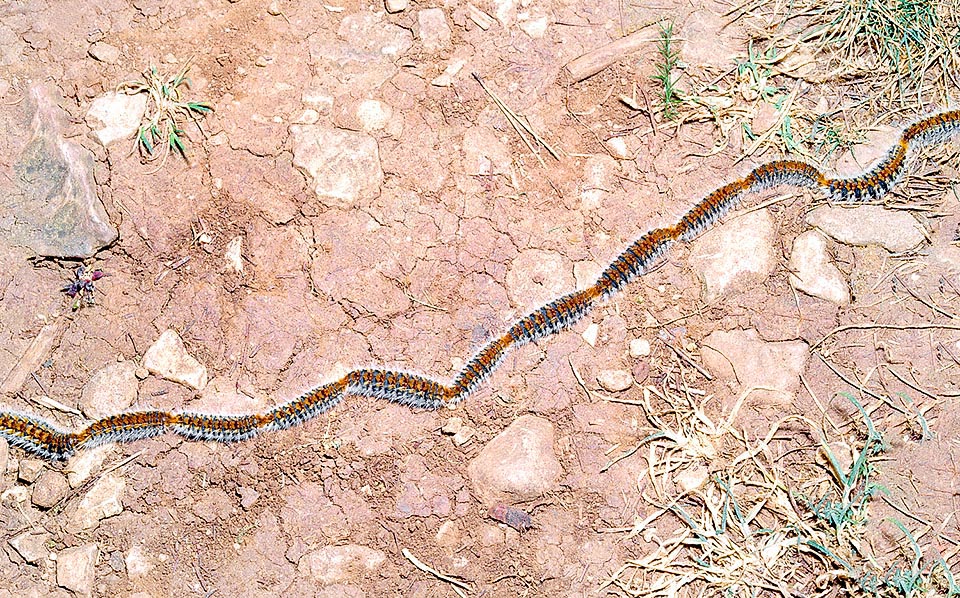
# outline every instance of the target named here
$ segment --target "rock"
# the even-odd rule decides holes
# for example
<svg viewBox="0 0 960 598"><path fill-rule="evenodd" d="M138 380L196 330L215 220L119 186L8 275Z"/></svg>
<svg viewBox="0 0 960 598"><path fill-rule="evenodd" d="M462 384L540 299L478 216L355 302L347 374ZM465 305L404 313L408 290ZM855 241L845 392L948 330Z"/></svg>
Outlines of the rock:
<svg viewBox="0 0 960 598"><path fill-rule="evenodd" d="M855 246L878 245L892 252L902 252L914 248L925 240L925 236L917 220L909 212L888 210L880 206L868 205L853 208L822 206L811 211L806 218L807 223L818 228L828 236L842 243Z"/></svg>
<svg viewBox="0 0 960 598"><path fill-rule="evenodd" d="M501 501L512 502L534 499L553 489L561 473L561 467L554 450L554 429L550 421L534 416L526 415L519 418L489 442L469 464L468 473L475 493L487 507Z"/></svg>
<svg viewBox="0 0 960 598"><path fill-rule="evenodd" d="M88 530L97 527L102 519L120 514L123 510L122 499L126 484L125 479L109 472L98 480L83 497L70 521L70 527L78 531Z"/></svg>
<svg viewBox="0 0 960 598"><path fill-rule="evenodd" d="M99 61L108 64L116 64L120 57L120 49L110 44L103 42L96 42L91 45L88 50L89 55Z"/></svg>
<svg viewBox="0 0 960 598"><path fill-rule="evenodd" d="M50 533L34 533L27 531L12 538L8 541L9 545L28 563L33 564L37 564L49 555L50 551L47 545L52 537Z"/></svg>
<svg viewBox="0 0 960 598"><path fill-rule="evenodd" d="M775 224L769 212L764 209L752 212L733 218L705 234L694 242L690 260L693 269L701 273L705 287L705 301L712 302L732 287L765 280L776 266L776 254L774 250Z"/></svg>
<svg viewBox="0 0 960 598"><path fill-rule="evenodd" d="M244 268L242 257L242 246L243 236L236 236L227 245L224 256L226 260L228 268L239 274L243 274Z"/></svg>
<svg viewBox="0 0 960 598"><path fill-rule="evenodd" d="M341 130L318 125L295 125L290 127L293 140L294 165L310 177L313 190L322 203L328 203L335 207L349 207L358 199L369 199L379 195L383 178L377 141L367 134Z"/></svg>
<svg viewBox="0 0 960 598"><path fill-rule="evenodd" d="M818 231L808 231L795 238L790 258L790 282L795 288L808 294L843 306L851 301L847 283L839 269L832 264L826 250L826 240Z"/></svg>
<svg viewBox="0 0 960 598"><path fill-rule="evenodd" d="M621 137L611 137L605 141L605 144L612 154L617 158L623 160L627 160L632 158L632 155L629 149L625 138Z"/></svg>
<svg viewBox="0 0 960 598"><path fill-rule="evenodd" d="M94 542L77 547L64 549L57 555L57 563L56 576L57 584L82 596L88 596L92 593L93 587L96 561L99 554L99 548Z"/></svg>
<svg viewBox="0 0 960 598"><path fill-rule="evenodd" d="M455 433L452 438L454 445L459 447L464 445L471 441L476 432L474 429L468 426L463 426L460 430Z"/></svg>
<svg viewBox="0 0 960 598"><path fill-rule="evenodd" d="M626 390L631 387L633 383L633 379L632 375L629 371L616 369L616 370L607 369L600 372L597 376L597 381L603 389L612 392L620 392Z"/></svg>
<svg viewBox="0 0 960 598"><path fill-rule="evenodd" d="M440 75L431 80L431 85L439 87L449 87L453 81L453 77L457 75L462 69L466 65L467 61L463 59L453 59L448 64Z"/></svg>
<svg viewBox="0 0 960 598"><path fill-rule="evenodd" d="M26 139L12 138L6 141L24 149L13 160L12 173L8 167L0 166L0 195L5 197L4 211L9 214L16 214L5 233L7 243L25 245L41 256L59 258L88 258L118 238L97 195L94 179L94 156L80 145L63 137L61 132L69 115L59 106L60 94L51 86L36 84L28 89L17 116L10 118L10 124L25 132Z"/></svg>
<svg viewBox="0 0 960 598"><path fill-rule="evenodd" d="M592 260L575 262L573 269L576 286L577 290L583 290L593 285L596 281L603 270L603 266Z"/></svg>
<svg viewBox="0 0 960 598"><path fill-rule="evenodd" d="M506 289L513 303L520 306L525 310L531 310L568 292L575 284L570 265L562 255L553 251L538 249L525 249L510 263L505 280Z"/></svg>
<svg viewBox="0 0 960 598"><path fill-rule="evenodd" d="M408 0L385 0L385 9L390 13L396 13L401 12L408 7Z"/></svg>
<svg viewBox="0 0 960 598"><path fill-rule="evenodd" d="M146 352L143 358L143 365L152 373L169 380L184 384L199 390L203 389L207 383L207 372L205 367L187 353L182 341L176 331L168 328Z"/></svg>
<svg viewBox="0 0 960 598"><path fill-rule="evenodd" d="M97 371L85 385L81 393L80 402L80 408L87 417L94 420L122 412L131 406L137 397L138 383L135 373L138 366L131 360L109 364Z"/></svg>
<svg viewBox="0 0 960 598"><path fill-rule="evenodd" d="M14 485L3 492L0 496L0 502L9 502L24 503L29 499L30 495L29 489L25 486L19 485Z"/></svg>
<svg viewBox="0 0 960 598"><path fill-rule="evenodd" d="M801 341L768 342L761 339L756 330L713 331L703 342L701 354L704 365L719 376L739 382L740 388L762 387L769 390L758 391L753 395L780 405L793 399L799 384L799 376L805 365L808 353L808 345Z"/></svg>
<svg viewBox="0 0 960 598"><path fill-rule="evenodd" d="M548 24L548 19L544 16L526 19L518 19L518 26L525 33L532 38L537 39L542 38L545 34Z"/></svg>
<svg viewBox="0 0 960 598"><path fill-rule="evenodd" d="M429 54L436 53L449 45L452 34L451 30L447 23L443 10L439 8L422 9L418 13L417 18L419 26L419 36L423 45L424 51Z"/></svg>
<svg viewBox="0 0 960 598"><path fill-rule="evenodd" d="M384 129L393 116L392 108L388 105L377 100L369 99L358 102L354 109L355 116L362 130L367 131L374 131Z"/></svg>
<svg viewBox="0 0 960 598"><path fill-rule="evenodd" d="M38 459L25 458L20 460L18 471L18 479L19 479L27 483L32 483L36 481L45 468L46 463Z"/></svg>
<svg viewBox="0 0 960 598"><path fill-rule="evenodd" d="M651 351L651 347L650 342L644 339L631 339L629 346L629 352L630 356L636 358L648 356Z"/></svg>
<svg viewBox="0 0 960 598"><path fill-rule="evenodd" d="M65 476L56 471L46 470L40 477L33 488L31 499L32 503L41 508L47 509L52 507L65 497L69 491L70 487Z"/></svg>
<svg viewBox="0 0 960 598"><path fill-rule="evenodd" d="M583 339L586 343L592 347L595 346L598 339L599 331L599 325L595 323L590 323L581 335Z"/></svg>
<svg viewBox="0 0 960 598"><path fill-rule="evenodd" d="M69 460L65 469L67 473L67 479L71 488L76 488L88 480L94 471L99 471L106 456L112 449L109 445L82 450Z"/></svg>
<svg viewBox="0 0 960 598"><path fill-rule="evenodd" d="M327 585L361 579L369 579L374 577L379 569L387 560L386 554L382 551L354 544L338 546L326 546L317 550L304 554L300 559L297 567L300 574L309 576L321 585Z"/></svg>
<svg viewBox="0 0 960 598"><path fill-rule="evenodd" d="M491 15L497 19L504 28L509 27L516 18L516 9L518 2L517 0L477 0L474 2L478 11L486 15ZM488 28L481 25L484 30ZM473 12L471 12L471 18L473 18Z"/></svg>
<svg viewBox="0 0 960 598"><path fill-rule="evenodd" d="M240 504L243 509L247 510L255 504L260 495L257 491L251 488L243 487L239 487L237 491L240 498Z"/></svg>
<svg viewBox="0 0 960 598"><path fill-rule="evenodd" d="M450 417L441 429L441 432L446 435L454 435L458 433L463 427L464 422L462 418L458 417Z"/></svg>
<svg viewBox="0 0 960 598"><path fill-rule="evenodd" d="M124 565L128 576L134 580L145 577L155 568L156 564L153 558L144 551L143 547L138 544L134 544L130 549L124 558Z"/></svg>
<svg viewBox="0 0 960 598"><path fill-rule="evenodd" d="M93 100L86 114L86 122L103 146L107 146L116 140L127 140L131 145L141 123L146 109L147 97L145 93L131 94L109 92Z"/></svg>

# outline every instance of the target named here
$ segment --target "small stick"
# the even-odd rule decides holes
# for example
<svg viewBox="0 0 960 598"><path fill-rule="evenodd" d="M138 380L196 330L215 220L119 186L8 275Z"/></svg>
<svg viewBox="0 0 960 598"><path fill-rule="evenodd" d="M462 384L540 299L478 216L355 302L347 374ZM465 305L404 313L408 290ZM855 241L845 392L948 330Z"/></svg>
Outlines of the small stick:
<svg viewBox="0 0 960 598"><path fill-rule="evenodd" d="M578 82L598 73L624 57L637 51L645 44L657 41L656 39L644 36L640 34L643 28L653 24L649 23L640 30L600 47L590 51L570 61L565 67L574 81Z"/></svg>
<svg viewBox="0 0 960 598"><path fill-rule="evenodd" d="M455 590L459 595L463 596L459 589L469 592L473 590L470 586L456 579L441 573L417 559L406 547L401 550L402 555L410 561L417 568L453 585Z"/></svg>

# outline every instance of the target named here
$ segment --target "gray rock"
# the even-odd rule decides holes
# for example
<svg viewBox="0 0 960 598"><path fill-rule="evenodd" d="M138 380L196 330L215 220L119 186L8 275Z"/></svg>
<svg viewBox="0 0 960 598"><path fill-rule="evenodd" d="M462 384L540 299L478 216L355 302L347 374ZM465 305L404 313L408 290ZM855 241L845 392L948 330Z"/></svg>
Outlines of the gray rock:
<svg viewBox="0 0 960 598"><path fill-rule="evenodd" d="M18 153L0 162L13 165L12 172L0 165L0 194L5 195L5 212L14 216L9 227L8 242L25 245L41 256L64 258L84 258L93 256L98 250L116 240L117 232L111 225L96 191L93 155L80 145L65 138L62 133L67 117L66 112L59 106L60 96L54 87L37 84L29 88L22 109L6 125L0 124L0 132L4 137L0 152L13 151Z"/></svg>
<svg viewBox="0 0 960 598"><path fill-rule="evenodd" d="M452 34L451 30L447 23L442 9L437 8L419 10L418 14L419 36L423 45L424 51L429 54L436 53L449 45Z"/></svg>
<svg viewBox="0 0 960 598"><path fill-rule="evenodd" d="M484 505L488 506L500 501L520 501L534 499L554 488L561 473L561 467L554 449L554 427L549 421L535 416L526 415L519 418L489 442L469 464L468 472L474 491Z"/></svg>
<svg viewBox="0 0 960 598"><path fill-rule="evenodd" d="M378 569L386 562L387 558L384 552L367 547L353 544L338 546L327 546L303 555L298 562L298 572L311 578L321 585L328 585L360 579L370 579L374 577Z"/></svg>
<svg viewBox="0 0 960 598"><path fill-rule="evenodd" d="M50 533L33 533L28 531L11 538L8 542L10 545L27 563L36 564L46 557L50 554L47 544L52 537Z"/></svg>
<svg viewBox="0 0 960 598"><path fill-rule="evenodd" d="M811 211L806 218L807 223L818 228L828 236L842 243L855 246L878 245L892 252L902 252L914 248L926 239L920 224L909 212L889 210L875 204L852 208L833 206L822 206Z"/></svg>
<svg viewBox="0 0 960 598"><path fill-rule="evenodd" d="M138 366L131 360L107 365L96 372L85 385L81 393L80 402L80 407L82 411L88 418L97 419L118 413L130 407L137 398L138 382L135 373Z"/></svg>
<svg viewBox="0 0 960 598"><path fill-rule="evenodd" d="M791 283L795 288L808 294L843 306L851 301L847 283L839 269L831 262L826 250L826 240L818 231L808 231L795 238L790 258Z"/></svg>
<svg viewBox="0 0 960 598"><path fill-rule="evenodd" d="M122 499L126 484L124 479L109 472L99 479L82 498L68 525L68 530L76 532L87 530L97 527L102 519L120 514L123 510Z"/></svg>
<svg viewBox="0 0 960 598"><path fill-rule="evenodd" d="M134 139L145 112L147 103L147 95L142 93L136 94L124 94L113 92L109 92L93 100L87 112L86 121L102 145L107 146L117 140L127 140L132 148Z"/></svg>
<svg viewBox="0 0 960 598"><path fill-rule="evenodd" d="M96 560L99 554L99 548L94 542L77 547L64 549L58 555L56 576L57 584L82 596L88 596L92 593L94 580Z"/></svg>
<svg viewBox="0 0 960 598"><path fill-rule="evenodd" d="M70 487L65 476L58 472L49 470L43 472L39 479L34 485L31 497L33 504L42 508L51 508L66 496L70 489Z"/></svg>
<svg viewBox="0 0 960 598"><path fill-rule="evenodd" d="M775 227L773 219L767 210L763 209L741 215L728 221L708 232L694 242L690 260L692 267L702 275L705 288L705 300L710 303L733 287L765 280L776 266L776 254L774 250Z"/></svg>
<svg viewBox="0 0 960 598"><path fill-rule="evenodd" d="M176 382L201 390L207 385L207 369L188 353L179 336L174 329L167 329L158 339L144 354L143 364L151 373Z"/></svg>
<svg viewBox="0 0 960 598"><path fill-rule="evenodd" d="M383 178L377 142L374 138L366 134L315 125L293 125L291 129L293 140L294 165L310 177L314 191L322 203L338 207L348 207L358 199L370 199L379 195Z"/></svg>
<svg viewBox="0 0 960 598"><path fill-rule="evenodd" d="M703 340L701 354L704 365L719 376L739 383L740 389L764 388L752 395L776 405L782 405L792 401L799 386L799 376L805 366L809 347L803 341L783 341L769 342L760 338L756 330L715 331Z"/></svg>

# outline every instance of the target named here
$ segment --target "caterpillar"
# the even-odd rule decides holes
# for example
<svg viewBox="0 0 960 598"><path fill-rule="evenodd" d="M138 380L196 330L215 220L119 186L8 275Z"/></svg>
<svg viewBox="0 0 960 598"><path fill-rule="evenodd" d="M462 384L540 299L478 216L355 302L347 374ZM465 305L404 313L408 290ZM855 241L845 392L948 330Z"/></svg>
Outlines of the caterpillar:
<svg viewBox="0 0 960 598"><path fill-rule="evenodd" d="M382 369L358 369L261 414L214 415L191 412L131 411L95 420L80 431L62 430L44 419L13 412L0 411L0 436L21 449L50 461L66 460L78 451L111 442L125 443L170 433L191 441L237 442L250 439L266 431L278 431L297 426L335 407L345 397L350 395L383 400L415 409L434 410L457 404L473 393L503 360L509 351L567 329L588 314L597 304L610 298L633 280L650 271L677 242L689 242L716 223L747 195L782 186L818 189L828 199L842 204L878 200L891 190L904 173L911 158L923 147L944 143L960 131L960 110L950 110L922 119L905 128L896 144L875 164L859 176L848 178L830 178L813 165L799 160L777 160L755 167L750 173L711 192L671 226L651 230L632 243L603 270L592 286L562 296L512 323L505 333L487 343L446 383L419 374Z"/></svg>

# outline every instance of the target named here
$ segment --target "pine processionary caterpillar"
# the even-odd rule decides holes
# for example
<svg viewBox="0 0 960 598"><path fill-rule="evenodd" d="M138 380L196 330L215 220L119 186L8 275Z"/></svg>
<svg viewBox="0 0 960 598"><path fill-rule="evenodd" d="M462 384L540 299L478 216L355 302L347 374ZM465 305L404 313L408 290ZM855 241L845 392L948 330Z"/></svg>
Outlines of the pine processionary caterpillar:
<svg viewBox="0 0 960 598"><path fill-rule="evenodd" d="M878 163L857 177L830 179L812 164L794 160L775 160L755 168L747 176L718 188L689 210L675 225L651 230L627 247L601 274L592 286L566 295L539 308L512 324L506 333L488 343L446 384L417 374L381 369L358 369L261 414L211 415L190 412L138 411L123 413L96 420L79 432L64 431L39 418L11 412L0 412L0 436L26 451L52 461L67 459L79 450L111 442L126 442L172 433L190 441L234 442L250 439L265 431L277 431L296 426L334 408L347 394L380 399L418 409L434 410L463 401L494 371L511 349L554 334L577 323L600 301L606 299L655 266L674 243L692 240L719 220L746 195L785 185L817 189L835 201L851 203L880 199L901 179L911 156L924 147L943 143L960 131L960 109L925 117L905 129L899 140Z"/></svg>

